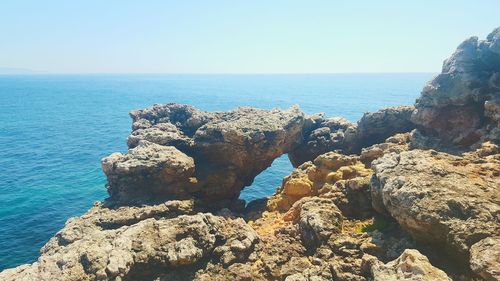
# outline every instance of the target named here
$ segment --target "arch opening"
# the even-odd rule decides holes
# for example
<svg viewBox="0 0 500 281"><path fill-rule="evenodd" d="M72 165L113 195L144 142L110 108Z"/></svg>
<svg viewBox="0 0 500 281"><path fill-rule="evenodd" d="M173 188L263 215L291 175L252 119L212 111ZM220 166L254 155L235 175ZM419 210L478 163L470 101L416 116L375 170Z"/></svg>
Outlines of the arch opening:
<svg viewBox="0 0 500 281"><path fill-rule="evenodd" d="M277 158L273 161L272 165L255 177L252 185L245 187L241 192L239 198L245 200L247 204L253 201L267 198L275 193L276 189L282 184L283 177L289 175L294 169L286 153Z"/></svg>

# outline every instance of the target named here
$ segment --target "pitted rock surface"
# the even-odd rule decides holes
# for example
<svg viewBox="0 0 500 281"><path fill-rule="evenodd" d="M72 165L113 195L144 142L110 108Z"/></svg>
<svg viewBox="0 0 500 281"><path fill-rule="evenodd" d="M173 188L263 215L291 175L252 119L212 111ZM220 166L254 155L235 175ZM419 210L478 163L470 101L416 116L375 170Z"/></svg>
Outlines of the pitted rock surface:
<svg viewBox="0 0 500 281"><path fill-rule="evenodd" d="M371 266L374 281L405 281L403 280L412 281L452 281L452 279L448 277L446 273L432 265L427 258L418 251L413 249L407 249L397 259L386 264L376 263Z"/></svg>
<svg viewBox="0 0 500 281"><path fill-rule="evenodd" d="M500 149L498 145L500 110L498 94L500 58L499 28L483 42L473 38L465 42L445 64L443 72L426 87L411 116L419 128L413 130L408 118L411 107L390 108L367 114L355 125L341 118L324 119L322 115L306 116L295 107L285 111L240 108L227 112L204 112L187 105L167 104L131 112L133 130L128 140L129 150L126 154L116 153L102 160L102 167L108 179L109 200L97 204L82 216L69 219L64 227L41 249L38 261L0 272L0 280L12 281L53 280L112 280L116 281L253 280L361 281L378 280L499 280L500 186ZM247 205L237 199L239 192L276 158L287 152L297 169L285 178L273 196ZM467 148L467 154L461 149L451 150L452 154L421 148L450 146L450 142Z"/></svg>
<svg viewBox="0 0 500 281"><path fill-rule="evenodd" d="M471 246L482 239L496 235L500 230L500 159L498 153L481 157L476 154L468 154L460 157L434 151L413 150L387 154L371 163L375 173L371 182L372 198L375 208L381 212L387 212L393 217L418 240L442 247L450 253L456 260L465 264L469 264L469 253Z"/></svg>
<svg viewBox="0 0 500 281"><path fill-rule="evenodd" d="M457 146L467 147L486 140L499 141L500 133L498 115L499 110L500 88L500 27L487 36L486 40L480 40L476 37L472 37L463 42L451 57L444 62L442 73L427 84L416 104L416 108L411 119L418 127L422 134L431 137L436 137L441 141L441 145L453 144Z"/></svg>
<svg viewBox="0 0 500 281"><path fill-rule="evenodd" d="M321 114L312 115L307 118L303 131L304 141L298 147L288 154L289 158L294 166L297 167L305 162L314 160L317 156L331 151L335 151L346 154L359 154L363 148L382 142L395 134L409 132L416 127L410 119L415 108L412 106L399 106L395 107L384 108L374 112L365 113L358 122L354 124L341 117L337 117L325 119Z"/></svg>
<svg viewBox="0 0 500 281"><path fill-rule="evenodd" d="M229 265L242 259L246 259L259 239L253 230L241 219L227 219L205 213L192 214L191 203L180 201L172 201L161 205L142 207L123 207L114 210L97 205L82 217L69 220L64 228L44 246L39 259L33 264L6 270L0 273L0 279L5 281L24 280L62 280L66 281L95 280L153 280L167 271L175 271L181 268L189 268L194 273L196 265L208 260Z"/></svg>
<svg viewBox="0 0 500 281"><path fill-rule="evenodd" d="M133 130L127 142L131 148L127 154L115 154L103 159L103 169L108 178L108 189L111 201L125 203L158 201L178 198L183 199L193 197L213 201L235 200L245 186L251 185L255 176L271 165L273 159L291 151L302 142L301 132L304 124L304 115L296 106L284 111L276 109L266 110L244 107L227 112L204 112L187 105L167 104L130 112L133 122Z"/></svg>

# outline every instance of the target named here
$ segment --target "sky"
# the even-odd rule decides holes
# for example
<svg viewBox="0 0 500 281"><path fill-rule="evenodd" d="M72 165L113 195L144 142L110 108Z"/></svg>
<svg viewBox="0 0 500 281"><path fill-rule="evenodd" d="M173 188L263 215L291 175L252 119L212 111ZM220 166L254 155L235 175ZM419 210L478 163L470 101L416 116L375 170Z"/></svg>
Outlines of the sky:
<svg viewBox="0 0 500 281"><path fill-rule="evenodd" d="M483 38L500 24L500 0L343 0L254 0L250 1L220 0L165 0L161 1L101 0L62 1L54 0L6 0L0 2L0 67L28 69L41 73L339 73L362 72L439 72L443 62L463 40L471 36Z"/></svg>

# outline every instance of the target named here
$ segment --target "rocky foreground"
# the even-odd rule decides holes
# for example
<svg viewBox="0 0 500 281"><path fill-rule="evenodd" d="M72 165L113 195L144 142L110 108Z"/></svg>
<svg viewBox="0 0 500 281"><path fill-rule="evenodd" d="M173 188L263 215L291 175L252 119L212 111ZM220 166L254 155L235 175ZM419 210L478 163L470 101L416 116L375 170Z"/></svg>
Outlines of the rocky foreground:
<svg viewBox="0 0 500 281"><path fill-rule="evenodd" d="M130 112L134 124L128 140L129 151L125 154L115 153L102 160L102 166L108 180L107 187L110 197L80 217L69 219L65 226L41 250L40 258L36 262L0 272L0 280L344 280L500 280L500 28L481 41L474 37L465 41L444 64L442 73L427 85L415 105L384 109L366 114L355 125L342 118L326 118L322 115L305 115L297 106L287 110L267 110L240 108L227 112L204 112L187 105L167 104ZM278 157L286 153L296 168L271 197L248 204L238 199L241 190Z"/></svg>

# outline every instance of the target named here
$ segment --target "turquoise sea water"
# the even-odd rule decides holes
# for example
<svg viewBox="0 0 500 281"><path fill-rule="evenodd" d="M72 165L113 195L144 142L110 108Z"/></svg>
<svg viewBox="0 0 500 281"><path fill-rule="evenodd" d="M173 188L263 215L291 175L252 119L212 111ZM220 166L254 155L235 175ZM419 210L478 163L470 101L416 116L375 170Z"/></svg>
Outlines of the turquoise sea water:
<svg viewBox="0 0 500 281"><path fill-rule="evenodd" d="M364 112L377 110L382 107L406 104L412 104L426 82L432 78L433 74L327 74L321 75L74 75L0 76L0 270L36 260L39 248L62 227L69 217L82 214L96 201L103 200L106 196L104 185L105 179L100 167L100 159L114 151L126 152L126 139L131 127L128 111L149 106L155 103L186 103L208 111L227 110L240 106L253 106L261 108L285 108L298 103L306 113L324 112L329 116L343 116L352 121L358 120ZM283 156L275 161L271 167L258 176L252 186L244 190L241 197L248 201L270 195L292 169L287 158Z"/></svg>

